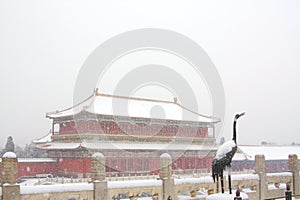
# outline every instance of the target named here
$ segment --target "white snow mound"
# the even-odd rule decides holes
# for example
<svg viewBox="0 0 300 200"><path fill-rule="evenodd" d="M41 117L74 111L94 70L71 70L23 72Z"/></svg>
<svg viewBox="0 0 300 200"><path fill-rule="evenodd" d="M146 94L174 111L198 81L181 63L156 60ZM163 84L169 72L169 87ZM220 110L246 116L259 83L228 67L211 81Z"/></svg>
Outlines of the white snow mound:
<svg viewBox="0 0 300 200"><path fill-rule="evenodd" d="M171 158L170 154L166 153L164 153L159 157L162 158Z"/></svg>
<svg viewBox="0 0 300 200"><path fill-rule="evenodd" d="M4 158L17 158L16 154L13 152L7 152L1 157Z"/></svg>
<svg viewBox="0 0 300 200"><path fill-rule="evenodd" d="M98 152L96 153L94 153L92 157L95 158L104 158L104 155L102 153Z"/></svg>

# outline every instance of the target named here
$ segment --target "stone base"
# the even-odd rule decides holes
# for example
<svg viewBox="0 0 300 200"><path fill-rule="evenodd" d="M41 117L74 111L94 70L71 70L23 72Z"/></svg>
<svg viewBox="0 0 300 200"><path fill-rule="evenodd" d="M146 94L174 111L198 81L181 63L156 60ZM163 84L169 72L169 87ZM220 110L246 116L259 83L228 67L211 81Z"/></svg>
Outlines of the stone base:
<svg viewBox="0 0 300 200"><path fill-rule="evenodd" d="M94 183L93 181L94 187L94 200L106 200L108 199L108 195L107 182L105 181L95 181Z"/></svg>
<svg viewBox="0 0 300 200"><path fill-rule="evenodd" d="M175 196L174 180L173 178L172 178L168 178L170 179L164 179L162 180L163 184L163 199L167 199L169 196L174 200L178 199L177 198L177 196Z"/></svg>
<svg viewBox="0 0 300 200"><path fill-rule="evenodd" d="M2 196L3 200L20 200L20 187L19 185L9 184L4 184L2 187Z"/></svg>

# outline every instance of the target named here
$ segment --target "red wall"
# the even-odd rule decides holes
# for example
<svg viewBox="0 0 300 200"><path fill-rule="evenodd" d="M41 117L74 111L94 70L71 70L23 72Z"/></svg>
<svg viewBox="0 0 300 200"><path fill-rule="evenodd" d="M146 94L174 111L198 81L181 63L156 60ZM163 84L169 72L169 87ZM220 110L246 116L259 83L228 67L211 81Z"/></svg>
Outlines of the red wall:
<svg viewBox="0 0 300 200"><path fill-rule="evenodd" d="M27 176L34 176L37 174L49 174L56 175L57 169L57 163L55 162L19 162L18 165L18 177ZM2 163L0 165L0 172L3 172L2 171ZM0 178L1 176L1 174L3 173L0 173Z"/></svg>
<svg viewBox="0 0 300 200"><path fill-rule="evenodd" d="M18 165L18 176L36 176L36 174L51 174L54 176L70 176L77 177L79 173L82 177L87 177L91 170L91 158L62 158L55 162L20 162ZM117 158L107 158L106 161L107 166L106 169L107 172L128 171L150 171L153 173L158 173L159 169L159 158L145 158L141 157L137 158L126 158L121 157ZM173 170L184 169L210 169L211 167L212 157L207 157L202 159L191 157L181 157L173 162ZM0 166L0 172L1 170L1 164ZM116 169L115 166L119 166Z"/></svg>
<svg viewBox="0 0 300 200"><path fill-rule="evenodd" d="M90 173L91 165L91 159L89 158L81 158L77 159L73 158L60 158L57 164L58 166L58 175L62 175L64 174L69 175L67 174L76 176L77 173L81 173L84 177L88 176L85 174Z"/></svg>
<svg viewBox="0 0 300 200"><path fill-rule="evenodd" d="M90 133L99 134L101 133L117 135L127 135L128 132L132 135L153 135L167 137L179 136L180 137L191 137L204 138L208 137L208 128L202 127L203 128L187 127L182 126L180 127L176 126L160 125L147 125L145 126L135 125L128 123L121 123L119 124L114 122L110 122L90 121L76 121L76 127L74 122L67 122L59 124L59 134L62 135L67 134Z"/></svg>
<svg viewBox="0 0 300 200"><path fill-rule="evenodd" d="M56 175L57 169L57 163L53 162L35 162L37 163L31 162L23 162L18 164L18 175L19 177L24 176L34 176L37 174L49 174Z"/></svg>

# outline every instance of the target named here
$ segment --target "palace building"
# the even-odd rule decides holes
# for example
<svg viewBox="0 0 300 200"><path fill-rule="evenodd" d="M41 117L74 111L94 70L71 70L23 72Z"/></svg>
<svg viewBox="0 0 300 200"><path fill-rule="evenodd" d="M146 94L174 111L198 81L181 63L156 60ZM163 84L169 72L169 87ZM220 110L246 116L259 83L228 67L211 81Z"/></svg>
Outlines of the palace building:
<svg viewBox="0 0 300 200"><path fill-rule="evenodd" d="M100 152L105 156L106 164L106 172L111 175L120 174L152 173L157 175L159 167L159 157L164 153L169 153L173 160L172 167L174 172L198 171L207 172L211 170L211 163L219 146L215 141L215 125L220 121L214 118L201 115L181 105L175 97L173 101L158 100L102 94L96 92L80 103L70 108L45 114L52 122L52 128L50 133L44 137L33 141L37 148L47 151L48 158L19 158L19 167L18 176L32 177L42 175L85 177L90 176L91 164L91 157L95 152ZM266 155L266 172L276 172L288 170L288 155L292 153L300 156L300 145L291 146L269 145L238 145L238 149L233 159L232 167L233 171L253 170L255 155L260 154ZM2 167L0 158L0 172Z"/></svg>
<svg viewBox="0 0 300 200"><path fill-rule="evenodd" d="M82 102L68 109L45 114L52 122L52 127L51 140L45 138L35 142L37 143L37 148L47 150L49 158L57 159L57 175L74 175L86 176L90 173L91 155L97 152L101 152L106 157L106 171L109 173L133 173L140 172L157 173L159 168L159 156L163 153L167 152L173 157L173 169L178 170L197 169L210 170L212 160L215 154L215 125L220 120L210 117L204 116L187 108L180 104L176 98L172 101L157 100L140 98L101 94L95 90L94 94Z"/></svg>

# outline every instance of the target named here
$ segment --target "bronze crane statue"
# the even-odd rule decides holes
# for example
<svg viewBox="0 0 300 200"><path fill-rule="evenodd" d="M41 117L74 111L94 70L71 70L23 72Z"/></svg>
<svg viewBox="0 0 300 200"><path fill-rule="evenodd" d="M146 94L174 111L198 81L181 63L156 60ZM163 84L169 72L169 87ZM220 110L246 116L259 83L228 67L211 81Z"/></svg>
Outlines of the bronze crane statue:
<svg viewBox="0 0 300 200"><path fill-rule="evenodd" d="M233 128L233 136L232 140L228 141L221 145L221 146L218 150L215 157L212 162L212 175L214 182L217 182L217 187L218 189L218 184L219 178L220 176L222 194L223 192L224 194L224 188L223 171L227 168L228 172L229 170L228 177L229 189L229 193L232 194L231 185L231 173L230 175L232 159L237 150L237 139L236 124L238 119L246 113L242 113L240 114L236 114L234 119Z"/></svg>

